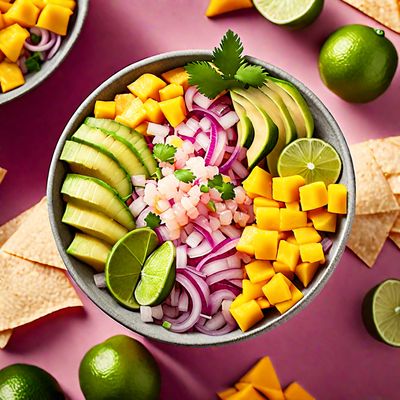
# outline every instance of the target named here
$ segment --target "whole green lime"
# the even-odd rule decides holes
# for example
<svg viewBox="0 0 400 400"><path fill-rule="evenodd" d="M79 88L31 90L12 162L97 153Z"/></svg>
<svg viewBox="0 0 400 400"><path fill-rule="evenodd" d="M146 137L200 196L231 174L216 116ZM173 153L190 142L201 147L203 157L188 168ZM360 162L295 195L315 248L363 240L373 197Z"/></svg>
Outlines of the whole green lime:
<svg viewBox="0 0 400 400"><path fill-rule="evenodd" d="M348 102L361 103L372 101L383 93L389 86L394 76L398 63L398 57L396 49L390 40L385 37L383 30L377 29L362 25L348 25L339 29L330 36L324 44L321 50L319 60L319 68L321 77L325 85L336 94Z"/></svg>
<svg viewBox="0 0 400 400"><path fill-rule="evenodd" d="M57 381L51 375L41 368L32 365L24 364L14 364L0 370L0 400L64 400L65 397L61 388Z"/></svg>
<svg viewBox="0 0 400 400"><path fill-rule="evenodd" d="M155 400L159 398L161 381L159 368L151 353L141 343L134 339L124 335L118 335L112 337L90 349L85 355L80 364L79 373L80 386L86 400Z"/></svg>

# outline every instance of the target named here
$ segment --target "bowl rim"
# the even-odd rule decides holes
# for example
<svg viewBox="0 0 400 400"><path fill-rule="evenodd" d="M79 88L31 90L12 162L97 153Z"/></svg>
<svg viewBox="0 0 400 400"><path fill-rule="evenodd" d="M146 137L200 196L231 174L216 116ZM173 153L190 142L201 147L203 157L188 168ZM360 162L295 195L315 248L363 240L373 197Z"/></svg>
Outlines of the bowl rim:
<svg viewBox="0 0 400 400"><path fill-rule="evenodd" d="M247 60L252 63L264 66L272 75L276 74L294 84L304 96L309 97L338 136L338 140L343 150L341 156L343 165L348 165L347 175L349 179L347 183L348 191L353 196L348 196L348 211L340 236L335 239L339 242L337 248L330 261L318 278L314 286L309 289L302 299L285 313L275 318L271 321L267 320L263 323L247 332L237 330L226 335L216 336L208 336L206 341L198 343L185 339L195 334L174 334L174 340L165 339L156 335L145 333L133 328L119 319L117 310L109 309L85 290L85 284L71 262L71 258L65 251L57 225L62 221L56 221L53 205L54 178L56 169L63 146L68 137L76 119L80 118L86 107L95 100L100 93L110 85L127 74L141 67L172 58L187 57L210 59L212 52L208 50L198 49L174 51L159 54L140 60L125 67L109 77L100 85L81 103L67 123L59 139L53 154L49 170L47 186L48 209L51 227L58 250L67 268L69 274L78 286L92 302L110 317L131 331L146 337L163 343L193 347L199 347L229 344L252 338L268 331L282 324L294 316L308 305L321 291L337 266L344 252L351 228L355 212L355 174L349 148L345 138L336 121L320 99L306 86L288 73L277 67L257 58L246 56Z"/></svg>
<svg viewBox="0 0 400 400"><path fill-rule="evenodd" d="M76 18L70 32L64 39L62 43L62 47L57 52L55 57L51 60L50 59L51 65L50 67L34 73L24 84L6 93L0 93L0 106L20 97L32 90L42 83L51 75L52 75L65 59L75 44L82 30L83 25L87 16L89 4L89 0L77 0L78 4Z"/></svg>

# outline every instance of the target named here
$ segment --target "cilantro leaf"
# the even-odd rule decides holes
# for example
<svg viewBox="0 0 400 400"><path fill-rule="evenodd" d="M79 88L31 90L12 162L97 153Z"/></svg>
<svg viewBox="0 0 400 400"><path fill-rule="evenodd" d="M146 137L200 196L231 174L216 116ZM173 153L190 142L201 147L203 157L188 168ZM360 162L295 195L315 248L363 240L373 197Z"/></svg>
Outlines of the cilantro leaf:
<svg viewBox="0 0 400 400"><path fill-rule="evenodd" d="M221 71L224 77L232 79L235 75L236 71L239 69L243 62L242 54L243 50L243 46L239 37L237 34L230 30L228 30L222 39L219 47L214 49L213 54L213 62L216 67Z"/></svg>
<svg viewBox="0 0 400 400"><path fill-rule="evenodd" d="M220 189L221 197L223 200L227 200L234 199L235 197L234 186L232 183L228 182L224 182L221 188Z"/></svg>
<svg viewBox="0 0 400 400"><path fill-rule="evenodd" d="M244 62L239 68L234 76L238 80L246 84L254 87L258 87L262 85L265 81L267 73L263 69L261 66L255 65L250 65Z"/></svg>
<svg viewBox="0 0 400 400"><path fill-rule="evenodd" d="M213 176L213 179L209 180L208 183L208 187L211 188L216 188L220 187L223 183L223 178L221 174L220 174Z"/></svg>
<svg viewBox="0 0 400 400"><path fill-rule="evenodd" d="M192 171L186 169L175 170L174 174L177 179L185 183L190 183L194 181L195 177Z"/></svg>
<svg viewBox="0 0 400 400"><path fill-rule="evenodd" d="M161 221L160 217L152 212L149 212L149 213L145 218L144 220L149 228L153 229L161 225Z"/></svg>
<svg viewBox="0 0 400 400"><path fill-rule="evenodd" d="M210 211L215 212L216 212L216 209L215 202L211 200L207 203L207 207Z"/></svg>
<svg viewBox="0 0 400 400"><path fill-rule="evenodd" d="M155 158L162 162L168 162L172 163L174 161L174 157L177 150L173 145L159 143L154 146L153 150L153 154Z"/></svg>
<svg viewBox="0 0 400 400"><path fill-rule="evenodd" d="M205 185L201 185L200 187L200 191L203 193L208 193L209 191L209 187Z"/></svg>

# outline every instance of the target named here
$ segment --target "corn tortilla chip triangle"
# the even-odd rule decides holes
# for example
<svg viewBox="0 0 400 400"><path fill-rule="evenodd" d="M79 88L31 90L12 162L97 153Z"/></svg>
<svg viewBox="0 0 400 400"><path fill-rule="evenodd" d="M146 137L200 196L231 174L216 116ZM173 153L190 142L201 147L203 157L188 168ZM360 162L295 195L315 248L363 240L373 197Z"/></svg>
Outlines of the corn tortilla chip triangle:
<svg viewBox="0 0 400 400"><path fill-rule="evenodd" d="M400 214L395 221L392 227L391 232L392 234L392 232L396 233L400 233Z"/></svg>
<svg viewBox="0 0 400 400"><path fill-rule="evenodd" d="M347 245L367 266L372 267L381 251L392 227L398 215L398 212L389 212L370 215L356 215L354 218L352 229Z"/></svg>
<svg viewBox="0 0 400 400"><path fill-rule="evenodd" d="M394 194L399 195L400 193L400 174L396 174L398 175L392 175L386 178L391 189Z"/></svg>
<svg viewBox="0 0 400 400"><path fill-rule="evenodd" d="M394 136L392 137L388 137L384 140L386 140L392 143L398 145L396 146L400 146L400 136Z"/></svg>
<svg viewBox="0 0 400 400"><path fill-rule="evenodd" d="M11 338L12 332L11 328L10 330L5 330L1 332L0 333L0 349L4 349L8 343L10 338Z"/></svg>
<svg viewBox="0 0 400 400"><path fill-rule="evenodd" d="M33 321L39 318L64 308L82 306L81 302L74 289L69 281L65 272L59 269L43 265L10 255L0 251L0 331L14 328Z"/></svg>
<svg viewBox="0 0 400 400"><path fill-rule="evenodd" d="M8 171L0 167L0 184L3 181L5 176L7 172Z"/></svg>
<svg viewBox="0 0 400 400"><path fill-rule="evenodd" d="M66 269L58 252L51 230L47 209L47 203L46 198L43 198L23 222L18 229L2 246L2 250L10 254L15 255L28 260L62 269Z"/></svg>
<svg viewBox="0 0 400 400"><path fill-rule="evenodd" d="M391 240L395 243L395 244L400 250L400 233L397 233L391 232L389 236Z"/></svg>
<svg viewBox="0 0 400 400"><path fill-rule="evenodd" d="M351 5L357 9L383 24L396 32L400 33L400 2L397 0L342 0Z"/></svg>
<svg viewBox="0 0 400 400"><path fill-rule="evenodd" d="M398 211L400 208L392 192L388 183L374 158L372 153L367 143L365 142L350 146L350 148L353 160L356 178L356 215L381 213L391 211Z"/></svg>
<svg viewBox="0 0 400 400"><path fill-rule="evenodd" d="M374 155L375 159L380 167L382 171L385 175L400 174L400 147L394 143L388 140L384 139L380 139L376 140L372 140L368 142L370 148Z"/></svg>

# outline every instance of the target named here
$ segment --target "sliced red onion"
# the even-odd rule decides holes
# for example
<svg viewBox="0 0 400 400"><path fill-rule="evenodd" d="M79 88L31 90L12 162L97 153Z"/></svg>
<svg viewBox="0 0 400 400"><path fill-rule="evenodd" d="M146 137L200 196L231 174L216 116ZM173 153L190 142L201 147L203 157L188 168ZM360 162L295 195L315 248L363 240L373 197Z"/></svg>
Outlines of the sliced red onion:
<svg viewBox="0 0 400 400"><path fill-rule="evenodd" d="M219 282L223 280L227 280L229 281L233 279L242 279L243 277L243 270L240 268L236 269L229 269L219 272L216 273L207 277L206 279L206 283L210 286L217 282Z"/></svg>
<svg viewBox="0 0 400 400"><path fill-rule="evenodd" d="M209 276L218 272L228 269L229 267L225 259L220 259L222 260L218 260L212 261L208 263L203 266L202 271L206 276Z"/></svg>
<svg viewBox="0 0 400 400"><path fill-rule="evenodd" d="M189 269L182 269L184 270L179 270L179 273L189 279L196 288L197 288L200 295L202 304L202 308L201 312L207 314L209 310L209 306L210 290L204 278L200 277L195 274L191 273Z"/></svg>
<svg viewBox="0 0 400 400"><path fill-rule="evenodd" d="M193 232L194 228L193 229L193 225L194 224L191 223L187 224L184 228L185 232L189 235Z"/></svg>
<svg viewBox="0 0 400 400"><path fill-rule="evenodd" d="M171 318L177 318L179 314L179 311L177 307L173 307L164 303L162 306L164 317L164 319Z"/></svg>
<svg viewBox="0 0 400 400"><path fill-rule="evenodd" d="M194 97L198 91L196 87L195 86L191 86L186 90L184 98L185 99L186 109L187 107L188 111L192 111L193 107L193 101Z"/></svg>
<svg viewBox="0 0 400 400"><path fill-rule="evenodd" d="M190 314L189 312L185 312L179 315L179 311L176 307L177 314L178 313L176 317L172 317L165 315L164 317L164 321L167 321L171 323L173 322L177 324L180 324L186 320Z"/></svg>
<svg viewBox="0 0 400 400"><path fill-rule="evenodd" d="M213 156L211 157L210 164L211 165L219 166L221 163L223 159L224 153L225 155L226 137L226 133L223 131L219 131L218 134L218 138L216 146L214 152Z"/></svg>
<svg viewBox="0 0 400 400"><path fill-rule="evenodd" d="M234 300L236 296L231 290L226 289L222 289L210 294L210 311L213 316L220 308L223 300Z"/></svg>
<svg viewBox="0 0 400 400"><path fill-rule="evenodd" d="M214 155L218 141L218 133L216 124L211 120L210 119L211 124L210 141L209 147L207 148L205 156L205 165L207 166L211 164L211 161L214 156Z"/></svg>
<svg viewBox="0 0 400 400"><path fill-rule="evenodd" d="M234 285L238 287L238 288L242 288L243 284L242 279L231 279L229 282Z"/></svg>
<svg viewBox="0 0 400 400"><path fill-rule="evenodd" d="M230 307L232 303L232 301L230 300L223 300L221 305L222 311L222 313L226 321L229 325L236 325L236 322L232 316L231 312L230 311Z"/></svg>
<svg viewBox="0 0 400 400"><path fill-rule="evenodd" d="M247 150L247 149L243 147L240 151L237 159L239 160L237 161L242 161L246 158Z"/></svg>
<svg viewBox="0 0 400 400"><path fill-rule="evenodd" d="M195 268L188 265L185 267L181 269L183 270L187 270L193 274L194 274L202 278L205 278L206 276L203 272L199 271L198 272Z"/></svg>
<svg viewBox="0 0 400 400"><path fill-rule="evenodd" d="M160 320L162 319L164 314L163 313L162 305L161 304L156 306L151 307L152 311L152 317L155 319Z"/></svg>
<svg viewBox="0 0 400 400"><path fill-rule="evenodd" d="M239 239L230 239L228 238L214 247L212 250L212 253L202 259L199 263L196 268L197 270L201 270L203 266L204 265L212 259L217 256L227 253L229 250L234 249L239 241Z"/></svg>
<svg viewBox="0 0 400 400"><path fill-rule="evenodd" d="M56 40L54 45L51 49L47 55L46 59L48 60L52 59L58 50L60 46L61 42L61 37L60 35L56 35Z"/></svg>
<svg viewBox="0 0 400 400"><path fill-rule="evenodd" d="M191 258L195 258L205 256L205 255L210 253L212 249L211 245L206 241L208 240L202 240L202 242L196 247L192 248L188 250L188 256Z"/></svg>
<svg viewBox="0 0 400 400"><path fill-rule="evenodd" d="M235 129L232 127L233 128L229 128L226 130L227 134L228 141L235 142L235 143L238 142L238 137Z"/></svg>
<svg viewBox="0 0 400 400"><path fill-rule="evenodd" d="M332 246L333 245L333 241L328 237L326 237L322 239L321 243L324 253L327 254Z"/></svg>
<svg viewBox="0 0 400 400"><path fill-rule="evenodd" d="M137 187L136 186L135 191L137 195L137 196L144 197L145 192L144 189L144 188Z"/></svg>
<svg viewBox="0 0 400 400"><path fill-rule="evenodd" d="M185 268L187 265L187 247L186 245L182 245L177 247L176 248L176 268Z"/></svg>
<svg viewBox="0 0 400 400"><path fill-rule="evenodd" d="M149 323L153 322L152 312L152 308L149 306L140 306L140 316L142 321L146 323Z"/></svg>
<svg viewBox="0 0 400 400"><path fill-rule="evenodd" d="M151 122L149 122L148 125L147 129L147 133L154 136L158 136L165 137L169 135L170 131L170 130L169 126L158 124Z"/></svg>
<svg viewBox="0 0 400 400"><path fill-rule="evenodd" d="M221 328L226 325L226 322L222 312L219 312L214 315L213 315L212 319L208 321L204 324L204 328L215 331Z"/></svg>
<svg viewBox="0 0 400 400"><path fill-rule="evenodd" d="M214 247L215 245L214 237L211 235L209 231L202 226L195 222L193 224L194 229L201 234L204 238L209 243L211 247Z"/></svg>
<svg viewBox="0 0 400 400"><path fill-rule="evenodd" d="M195 324L195 329L201 333L211 336L221 336L231 332L236 329L236 326L228 324L226 324L223 328L216 330L211 330L199 324Z"/></svg>
<svg viewBox="0 0 400 400"><path fill-rule="evenodd" d="M35 52L37 51L40 52L48 50L53 46L56 40L55 34L51 35L49 31L40 28L39 30L32 31L33 27L30 32L40 36L40 40L38 44L34 45L30 42L30 38L27 39L24 44L24 47L30 51Z"/></svg>
<svg viewBox="0 0 400 400"><path fill-rule="evenodd" d="M186 239L186 244L192 249L194 249L198 247L202 241L203 241L204 237L197 229L190 234L188 236Z"/></svg>
<svg viewBox="0 0 400 400"><path fill-rule="evenodd" d="M183 135L189 137L194 137L195 132L193 132L193 130L189 128L185 122L181 122L175 129L175 133L181 135Z"/></svg>
<svg viewBox="0 0 400 400"><path fill-rule="evenodd" d="M177 307L178 305L179 298L180 294L180 289L176 284L172 289L170 295L171 301L170 302L172 307Z"/></svg>
<svg viewBox="0 0 400 400"><path fill-rule="evenodd" d="M221 226L220 229L222 233L226 236L231 239L235 239L240 238L241 234L241 231L232 225L227 225L225 226Z"/></svg>
<svg viewBox="0 0 400 400"><path fill-rule="evenodd" d="M150 207L147 207L140 213L136 220L136 228L139 228L147 226L145 219L147 216L151 211ZM139 197L138 199L134 201L136 201L140 199ZM133 204L132 202L131 206Z"/></svg>
<svg viewBox="0 0 400 400"><path fill-rule="evenodd" d="M27 57L23 56L18 59L17 63L21 70L21 71L24 75L28 73L28 70L25 63L26 62L26 58Z"/></svg>
<svg viewBox="0 0 400 400"><path fill-rule="evenodd" d="M141 187L144 188L146 183L146 176L144 175L135 175L131 176L131 179L133 186L137 187Z"/></svg>
<svg viewBox="0 0 400 400"><path fill-rule="evenodd" d="M187 127L191 129L194 133L198 133L196 132L200 129L199 122L199 121L192 117L186 121L186 123Z"/></svg>
<svg viewBox="0 0 400 400"><path fill-rule="evenodd" d="M103 273L98 273L93 275L94 282L96 286L100 289L102 289L106 288L106 286L105 273L101 272Z"/></svg>
<svg viewBox="0 0 400 400"><path fill-rule="evenodd" d="M129 206L129 208L131 212L134 217L138 217L143 211L146 207L148 207L146 203L144 201L142 197L139 197L133 201L132 202Z"/></svg>
<svg viewBox="0 0 400 400"><path fill-rule="evenodd" d="M221 173L225 173L231 168L236 172L233 167L237 160L241 148L239 142L238 142L229 158L219 169ZM243 178L248 175L248 171L247 170L242 164L238 162L245 170L246 174ZM239 173L238 176L240 177Z"/></svg>
<svg viewBox="0 0 400 400"><path fill-rule="evenodd" d="M232 164L232 169L236 174L239 178L243 179L247 177L249 173L247 168L240 162L236 159ZM240 146L239 148L239 153L240 151Z"/></svg>
<svg viewBox="0 0 400 400"><path fill-rule="evenodd" d="M210 286L210 291L213 293L217 291L224 290L230 290L234 295L236 298L241 292L241 291L239 287L235 285L228 281L223 281L225 280L218 282Z"/></svg>
<svg viewBox="0 0 400 400"><path fill-rule="evenodd" d="M199 92L197 92L194 96L193 98L193 102L202 108L207 109L209 108L212 103L213 103L214 99L210 99L201 93Z"/></svg>
<svg viewBox="0 0 400 400"><path fill-rule="evenodd" d="M223 128L225 130L232 127L237 124L237 123L239 120L239 118L235 111L229 111L229 112L219 118L219 122L220 124Z"/></svg>
<svg viewBox="0 0 400 400"><path fill-rule="evenodd" d="M207 132L209 131L211 127L211 123L209 119L207 117L203 117L200 121L199 124L200 128L203 132Z"/></svg>
<svg viewBox="0 0 400 400"><path fill-rule="evenodd" d="M229 267L230 268L239 268L243 265L242 264L241 260L237 253L236 254L229 257L226 260Z"/></svg>
<svg viewBox="0 0 400 400"><path fill-rule="evenodd" d="M226 104L222 103L219 103L210 107L210 111L214 112L216 114L220 117L231 111L230 106Z"/></svg>
<svg viewBox="0 0 400 400"><path fill-rule="evenodd" d="M196 137L195 142L198 143L199 146L205 150L207 150L210 144L210 140L208 136L205 133L201 132Z"/></svg>
<svg viewBox="0 0 400 400"><path fill-rule="evenodd" d="M155 228L156 233L161 243L165 241L170 240L169 232L168 228L164 225L158 226L160 227Z"/></svg>
<svg viewBox="0 0 400 400"><path fill-rule="evenodd" d="M178 303L178 307L179 311L183 312L187 312L189 309L189 297L186 291L184 290L183 289L180 295Z"/></svg>
<svg viewBox="0 0 400 400"><path fill-rule="evenodd" d="M212 232L212 237L215 245L219 244L225 240L226 240L226 236L224 235L223 234L220 230L215 230L217 231Z"/></svg>
<svg viewBox="0 0 400 400"><path fill-rule="evenodd" d="M181 134L178 134L178 135L182 140L191 142L193 145L196 141L197 140L193 137L186 136Z"/></svg>

